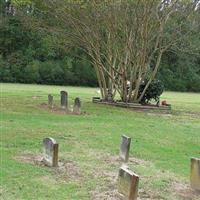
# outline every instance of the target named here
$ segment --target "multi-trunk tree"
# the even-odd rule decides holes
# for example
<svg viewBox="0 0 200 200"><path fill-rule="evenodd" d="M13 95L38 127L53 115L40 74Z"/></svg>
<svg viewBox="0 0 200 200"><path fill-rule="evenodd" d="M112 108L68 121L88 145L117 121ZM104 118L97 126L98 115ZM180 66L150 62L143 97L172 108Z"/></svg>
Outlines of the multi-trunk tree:
<svg viewBox="0 0 200 200"><path fill-rule="evenodd" d="M122 101L127 102L140 102L149 86L156 76L163 54L169 49L175 48L179 43L178 47L185 51L192 42L189 42L186 49L184 41L193 34L199 34L199 21L195 19L199 11L199 0L92 0L88 1L84 0L44 0L42 5L41 16L48 16L48 24L52 24L52 21L57 22L57 31L66 34L66 42L73 44L84 50L88 54L95 69L102 98L107 101L112 101L117 93L120 95ZM143 91L139 93L140 86L145 81L146 85ZM41 19L46 23L44 17ZM31 3L34 5L34 0ZM66 28L67 31L62 31Z"/></svg>

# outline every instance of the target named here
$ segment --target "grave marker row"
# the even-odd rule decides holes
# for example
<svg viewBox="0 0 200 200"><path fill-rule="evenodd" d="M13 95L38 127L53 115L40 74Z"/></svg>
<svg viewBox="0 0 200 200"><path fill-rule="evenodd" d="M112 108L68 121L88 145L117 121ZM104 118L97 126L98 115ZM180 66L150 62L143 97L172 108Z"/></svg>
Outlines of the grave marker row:
<svg viewBox="0 0 200 200"><path fill-rule="evenodd" d="M118 189L119 193L123 195L129 200L135 200L137 199L138 189L139 180L139 176L134 173L127 168L127 166L122 166L119 171L118 178ZM50 137L48 138L43 139L43 150L44 154L43 159L46 165L52 167L58 167L58 149L59 145L56 141L56 140ZM122 136L122 142L121 146L123 150L122 152L125 152L126 155L129 151L131 138L127 138L126 136ZM127 162L127 156L124 156L122 157L126 159ZM76 103L79 104L79 101Z"/></svg>
<svg viewBox="0 0 200 200"><path fill-rule="evenodd" d="M122 162L122 166L119 170L118 179L118 192L122 195L128 200L136 200L138 195L139 176L130 170L128 168L127 164L129 160L129 154L131 142L131 138L126 136L127 135L122 135L121 140L119 157ZM125 164L127 165L124 165Z"/></svg>
<svg viewBox="0 0 200 200"><path fill-rule="evenodd" d="M68 100L68 93L66 91L62 91L60 92L61 100L60 99L61 108L62 110L67 112L69 111ZM74 102L73 111L74 114L81 114L81 101L79 97L75 98ZM50 93L48 96L48 107L52 109L53 107L53 97Z"/></svg>
<svg viewBox="0 0 200 200"><path fill-rule="evenodd" d="M129 171L128 166L123 164L120 168L119 170L118 177L118 192L127 200L137 200L138 192L139 180L139 176L130 170ZM43 140L44 154L44 159L45 163L49 166L56 167L58 166L58 143L52 138L46 138ZM200 190L200 159L195 158L191 158L191 187L196 190ZM123 134L120 149L120 159L122 159L123 163L127 163L128 162L130 146L131 142L131 138L124 135ZM81 103L78 100L77 104Z"/></svg>
<svg viewBox="0 0 200 200"><path fill-rule="evenodd" d="M118 180L118 192L123 195L126 199L131 200L135 200L137 199L139 180L139 176L131 171L129 170L127 165L124 165L124 163L127 163L129 159L129 153L131 141L131 138L124 135L122 135L121 143L120 147L120 151L119 156L121 161L122 159L123 163L123 164L119 171ZM191 158L191 174L190 178L191 186L192 189L200 191L200 159L196 158Z"/></svg>

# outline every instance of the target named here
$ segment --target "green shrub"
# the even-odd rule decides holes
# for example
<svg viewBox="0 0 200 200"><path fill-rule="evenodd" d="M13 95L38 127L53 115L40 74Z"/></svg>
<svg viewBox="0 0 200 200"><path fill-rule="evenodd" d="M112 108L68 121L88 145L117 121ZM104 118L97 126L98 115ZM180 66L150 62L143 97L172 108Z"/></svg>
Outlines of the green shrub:
<svg viewBox="0 0 200 200"><path fill-rule="evenodd" d="M156 80L152 81L145 93L140 103L145 104L149 103L152 99L158 102L160 98L160 97L164 90L164 86L162 82L159 80ZM147 80L142 84L141 84L139 89L139 93L138 95L140 96L144 90L145 87L148 81Z"/></svg>
<svg viewBox="0 0 200 200"><path fill-rule="evenodd" d="M24 74L25 74L24 78L24 82L27 83L37 83L40 77L39 70L39 66L40 62L36 61L33 61L33 62L29 64L25 67Z"/></svg>
<svg viewBox="0 0 200 200"><path fill-rule="evenodd" d="M83 56L83 59L80 59L75 62L74 61L73 70L74 74L77 79L74 83L74 85L92 86L97 86L97 80L95 71L88 59L88 58Z"/></svg>
<svg viewBox="0 0 200 200"><path fill-rule="evenodd" d="M45 61L47 62L39 62L39 70L40 78L39 83L44 84L51 84L52 82L52 71L55 66L55 64L50 61Z"/></svg>
<svg viewBox="0 0 200 200"><path fill-rule="evenodd" d="M196 74L194 74L194 75L189 78L191 79L188 79L187 84L187 89L188 91L199 92L200 90L200 76L199 76Z"/></svg>
<svg viewBox="0 0 200 200"><path fill-rule="evenodd" d="M9 64L0 56L0 81L3 82L13 82L13 79L10 72Z"/></svg>
<svg viewBox="0 0 200 200"><path fill-rule="evenodd" d="M52 69L51 73L52 83L56 84L57 85L63 85L64 83L65 75L63 70L59 64L57 63Z"/></svg>

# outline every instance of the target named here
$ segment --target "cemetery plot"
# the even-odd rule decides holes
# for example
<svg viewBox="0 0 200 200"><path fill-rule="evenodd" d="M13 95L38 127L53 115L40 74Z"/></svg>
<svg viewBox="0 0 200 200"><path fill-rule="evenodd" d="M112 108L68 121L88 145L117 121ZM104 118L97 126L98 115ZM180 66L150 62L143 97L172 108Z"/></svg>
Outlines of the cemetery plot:
<svg viewBox="0 0 200 200"><path fill-rule="evenodd" d="M1 145L3 161L0 168L3 172L1 178L3 191L0 187L0 198L15 199L34 199L36 192L39 199L56 199L79 199L112 200L127 199L127 196L121 197L118 191L118 179L119 166L126 164L135 172L140 174L139 184L138 200L154 200L158 199L175 200L181 199L190 200L199 200L200 194L197 189L192 189L188 173L191 162L185 163L186 156L192 155L198 159L199 123L198 115L199 105L199 95L193 94L191 95L170 93L169 99L175 98L174 95L179 95L178 104L171 102L184 111L176 114L172 114L171 118L164 118L156 116L132 112L125 109L118 109L111 107L88 103L91 94L95 94L95 88L90 91L84 88L78 89L67 87L68 96L70 93L73 98L69 98L68 107L71 108L67 117L68 112L61 110L60 97L60 90L65 90L58 86L54 87L50 86L36 86L18 85L11 84L4 86L2 100L2 110L1 129L3 134ZM46 134L52 134L59 143L59 167L47 167L43 160L44 156L41 152L42 141ZM119 156L121 141L121 135L122 131L128 134L132 139L137 138L137 148L134 148L134 158L130 151L128 163L123 163ZM73 112L74 99L81 95L81 102L87 102L85 106L89 115L85 115L83 120L78 116L71 116ZM48 94L53 95L53 108L49 108L48 103ZM45 111L37 108L41 103L45 103ZM192 116L185 115L186 111L196 115ZM31 98L34 96L41 96L41 98ZM166 166L166 160L171 163ZM60 145L62 145L62 152L60 152ZM190 111L189 106L193 106ZM57 114L63 114L63 117ZM194 103L193 99L197 99ZM185 108L182 106L186 104Z"/></svg>
<svg viewBox="0 0 200 200"><path fill-rule="evenodd" d="M51 112L55 112L61 114L68 114L81 115L81 99L78 97L77 96L74 100L74 104L72 105L69 104L68 97L68 93L65 91L60 91L60 106L57 106L54 104L54 100L53 95L49 94L48 97L48 104L44 103L41 104L42 107L47 109L51 109Z"/></svg>

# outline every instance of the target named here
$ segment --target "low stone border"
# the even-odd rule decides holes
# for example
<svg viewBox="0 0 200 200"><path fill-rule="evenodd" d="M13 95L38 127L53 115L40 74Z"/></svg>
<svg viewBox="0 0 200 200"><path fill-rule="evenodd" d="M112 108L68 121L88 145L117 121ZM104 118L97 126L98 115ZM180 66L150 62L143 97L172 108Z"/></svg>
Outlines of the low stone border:
<svg viewBox="0 0 200 200"><path fill-rule="evenodd" d="M96 103L101 104L114 106L128 108L136 109L141 110L156 110L169 111L171 110L171 106L165 106L159 105L161 106L151 105L144 105L137 103L127 103L115 101L116 102L110 102L104 101L98 97L93 97L92 100L93 103Z"/></svg>

